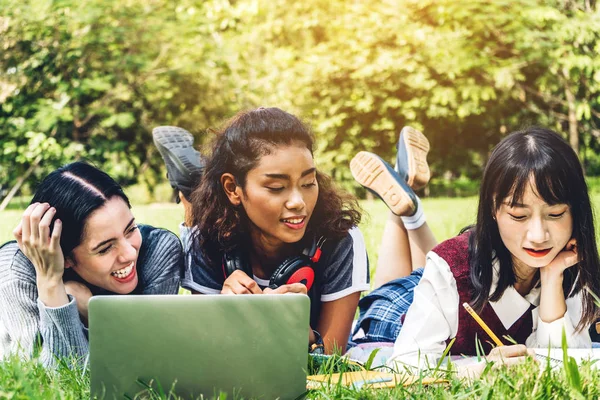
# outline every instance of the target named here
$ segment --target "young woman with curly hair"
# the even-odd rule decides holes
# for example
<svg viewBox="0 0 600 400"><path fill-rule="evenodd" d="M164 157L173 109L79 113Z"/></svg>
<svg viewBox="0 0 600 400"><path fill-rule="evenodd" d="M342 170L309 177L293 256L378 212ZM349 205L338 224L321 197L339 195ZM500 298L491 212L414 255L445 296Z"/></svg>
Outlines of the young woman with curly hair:
<svg viewBox="0 0 600 400"><path fill-rule="evenodd" d="M315 168L313 157L313 138L308 128L295 116L276 108L259 108L255 110L240 113L228 122L218 136L211 156L207 160L200 185L190 195L193 227L182 229L184 245L189 239L193 241L182 286L198 293L217 294L307 293L311 299L309 346L323 348L329 354L336 349L345 350L361 291L369 290L369 274L366 250L363 237L357 226L360 220L360 214L353 199L334 188L330 179ZM304 276L294 283L276 282L284 267L294 264L300 258L312 266L314 276Z"/></svg>

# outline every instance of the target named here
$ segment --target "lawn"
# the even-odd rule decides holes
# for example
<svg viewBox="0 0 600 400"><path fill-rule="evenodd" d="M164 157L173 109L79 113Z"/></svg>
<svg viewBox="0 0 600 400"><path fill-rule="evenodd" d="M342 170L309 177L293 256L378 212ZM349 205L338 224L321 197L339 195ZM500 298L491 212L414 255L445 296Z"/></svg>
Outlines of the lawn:
<svg viewBox="0 0 600 400"><path fill-rule="evenodd" d="M456 379L450 374L446 376L448 383L443 385L427 386L417 384L407 388L399 387L394 389L378 390L368 389L354 390L335 385L329 388L310 392L308 398L354 399L417 398L472 399L519 398L535 399L600 398L600 372L586 364L578 368L566 368L554 370L539 367L533 360L512 369L499 368L486 371L481 379L471 382ZM0 398L19 399L77 399L89 396L89 376L78 371L72 371L63 366L55 372L46 371L34 362L13 358L0 364ZM428 222L439 241L452 237L463 227L474 222L477 203L476 198L451 199L437 198L422 200ZM366 212L360 227L364 234L372 269L376 264L377 258L376 254L387 212L385 206L380 202L365 201L360 203ZM134 205L133 212L139 222L165 228L178 233L178 225L183 215L181 207L173 204ZM13 238L11 232L21 216L22 210L12 210L1 213L2 227L0 231L0 243ZM148 398L170 398L154 394L144 393ZM595 195L593 201L598 204L600 195Z"/></svg>

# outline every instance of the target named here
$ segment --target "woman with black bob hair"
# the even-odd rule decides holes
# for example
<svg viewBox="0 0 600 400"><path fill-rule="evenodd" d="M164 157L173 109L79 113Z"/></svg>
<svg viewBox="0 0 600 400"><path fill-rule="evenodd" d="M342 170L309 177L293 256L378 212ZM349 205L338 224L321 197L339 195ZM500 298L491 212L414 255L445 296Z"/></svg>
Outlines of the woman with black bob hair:
<svg viewBox="0 0 600 400"><path fill-rule="evenodd" d="M575 328L581 330L591 324L597 317L594 298L584 287L595 293L600 294L600 264L595 236L594 217L587 186L579 160L567 142L554 132L538 127L534 127L507 137L493 152L487 165L481 187L476 226L472 227L473 234L469 237L470 275L473 287L472 307L481 311L489 301L494 302L499 300L506 289L522 281L517 268L513 268L513 262L518 262L520 258L512 253L518 251L513 243L506 243L511 231L501 232L497 216L502 206L512 208L518 211L522 209L522 200L532 188L537 199L543 200L550 208L560 205L569 209L562 213L549 213L547 218L556 221L566 217L566 213L570 213L572 229L569 242L573 244L577 262L558 269L564 298L578 294L581 298L581 316ZM499 268L499 275L495 290L492 290L494 272L491 266L496 258ZM517 224L525 219L527 215L509 214L509 218ZM526 250L528 254L544 258L543 252L536 254ZM543 267L539 273L545 272Z"/></svg>
<svg viewBox="0 0 600 400"><path fill-rule="evenodd" d="M201 183L191 196L193 225L188 234L194 234L195 251L191 254L182 286L198 293L251 294L284 293L308 293L311 298L309 344L318 351L333 352L335 348L344 351L361 291L369 289L369 277L366 250L363 237L357 227L360 217L355 200L335 189L330 179L315 168L313 157L313 139L307 126L296 117L277 108L260 108L240 113L228 122L217 137L212 154L207 161ZM300 280L288 280L290 274L299 270Z"/></svg>
<svg viewBox="0 0 600 400"><path fill-rule="evenodd" d="M510 134L493 149L486 166L481 185L476 225L463 230L461 234L436 246L427 254L426 263L409 309L399 310L404 317L395 322L400 328L389 364L435 365L452 339L451 354L477 355L477 341L489 354L488 359L511 365L520 362L535 348L561 347L562 331L566 333L568 347L590 348L592 344L588 329L598 315L591 292L600 293L600 265L595 238L592 209L582 168L577 156L565 140L553 131L536 126ZM494 342L462 306L468 302L499 338L511 337L517 344L494 347ZM485 363L477 363L459 368L459 372L472 376L480 375Z"/></svg>
<svg viewBox="0 0 600 400"><path fill-rule="evenodd" d="M41 344L40 360L46 367L55 365L58 357L83 357L88 353L87 322L87 305L91 296L99 294L174 294L178 292L183 265L182 248L177 236L165 230L137 224L131 212L129 200L119 185L107 174L84 162L74 162L51 172L39 185L14 234L17 239L0 246L0 355L18 352L32 355L40 340Z"/></svg>

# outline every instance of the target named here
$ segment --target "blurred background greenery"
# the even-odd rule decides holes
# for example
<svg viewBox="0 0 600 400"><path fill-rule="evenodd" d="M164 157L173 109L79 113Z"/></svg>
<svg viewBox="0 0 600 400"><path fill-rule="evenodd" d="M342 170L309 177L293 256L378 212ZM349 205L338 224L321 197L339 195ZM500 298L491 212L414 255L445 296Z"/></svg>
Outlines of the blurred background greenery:
<svg viewBox="0 0 600 400"><path fill-rule="evenodd" d="M141 203L168 200L172 194L165 182L164 166L151 140L151 128L160 125L178 125L191 131L205 152L220 123L240 110L263 105L278 106L300 116L313 127L317 141L317 165L343 186L363 197L364 192L353 184L347 164L359 150L372 150L391 161L399 129L408 124L424 131L433 146L429 158L434 176L425 196L475 195L481 170L493 145L509 132L534 123L559 130L579 154L588 176L600 176L600 28L600 13L595 0L515 1L408 0L144 0L0 0L0 198L15 194L27 199L36 183L52 169L76 159L88 159L136 193L134 200Z"/></svg>

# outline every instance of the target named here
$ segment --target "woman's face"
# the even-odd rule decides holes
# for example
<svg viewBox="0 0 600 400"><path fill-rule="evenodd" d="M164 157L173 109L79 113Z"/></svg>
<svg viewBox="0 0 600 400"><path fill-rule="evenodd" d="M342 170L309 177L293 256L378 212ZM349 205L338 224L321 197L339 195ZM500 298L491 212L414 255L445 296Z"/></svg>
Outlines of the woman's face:
<svg viewBox="0 0 600 400"><path fill-rule="evenodd" d="M507 197L500 206L496 214L496 218L501 238L503 242L512 255L514 263L521 263L533 268L540 268L548 265L565 246L572 236L573 222L570 207L566 204L560 204L550 205L538 196L534 180L530 178L530 183L525 190L521 202L510 208L512 197Z"/></svg>
<svg viewBox="0 0 600 400"><path fill-rule="evenodd" d="M67 261L67 266L72 268L87 282L112 292L120 294L127 294L133 291L138 283L137 268L137 259L142 242L142 238L131 211L123 199L116 196L107 201L102 207L91 213L85 224L82 242L73 250L71 259Z"/></svg>
<svg viewBox="0 0 600 400"><path fill-rule="evenodd" d="M316 171L311 153L302 142L275 147L271 153L262 157L256 167L248 172L245 186L240 196L241 202L252 224L253 237L258 236L260 241L270 247L278 247L285 243L295 243L302 239L304 235L317 201L319 190L316 177Z"/></svg>

